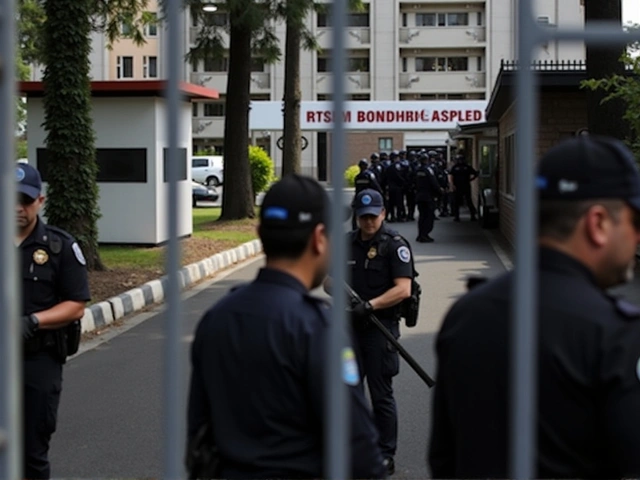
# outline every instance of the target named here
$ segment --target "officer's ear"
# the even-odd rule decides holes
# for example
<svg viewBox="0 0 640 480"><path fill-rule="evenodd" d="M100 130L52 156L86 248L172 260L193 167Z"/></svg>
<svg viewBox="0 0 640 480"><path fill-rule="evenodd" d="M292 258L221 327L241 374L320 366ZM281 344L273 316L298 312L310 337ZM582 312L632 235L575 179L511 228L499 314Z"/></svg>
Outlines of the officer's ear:
<svg viewBox="0 0 640 480"><path fill-rule="evenodd" d="M317 255L323 255L327 253L329 246L329 233L325 224L319 223L313 230L310 237L310 247L313 253Z"/></svg>

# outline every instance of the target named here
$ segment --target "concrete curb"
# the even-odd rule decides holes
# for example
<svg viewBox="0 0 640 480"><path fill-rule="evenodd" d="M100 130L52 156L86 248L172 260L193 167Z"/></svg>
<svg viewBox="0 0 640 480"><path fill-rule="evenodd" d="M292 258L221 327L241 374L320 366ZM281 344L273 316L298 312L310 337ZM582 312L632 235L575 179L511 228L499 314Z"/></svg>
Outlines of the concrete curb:
<svg viewBox="0 0 640 480"><path fill-rule="evenodd" d="M153 280L133 289L127 291L117 296L95 304L85 309L85 314L81 320L83 333L91 332L100 329L113 322L145 307L164 301L167 284L167 275L159 279ZM182 290L199 281L211 276L220 270L255 256L262 252L262 246L260 240L256 239L229 250L224 251L195 263L183 267L178 273L179 286Z"/></svg>

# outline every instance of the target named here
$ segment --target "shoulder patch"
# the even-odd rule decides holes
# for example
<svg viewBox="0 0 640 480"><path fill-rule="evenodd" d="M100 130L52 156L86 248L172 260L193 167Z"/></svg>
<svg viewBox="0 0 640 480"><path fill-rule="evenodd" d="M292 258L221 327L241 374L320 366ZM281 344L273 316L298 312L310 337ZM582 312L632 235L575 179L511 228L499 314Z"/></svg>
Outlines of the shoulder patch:
<svg viewBox="0 0 640 480"><path fill-rule="evenodd" d="M86 265L86 261L82 251L80 247L77 243L78 242L74 242L72 245L72 249L76 259L82 265Z"/></svg>
<svg viewBox="0 0 640 480"><path fill-rule="evenodd" d="M354 351L351 347L345 347L342 352L342 372L343 380L347 385L354 386L358 385L360 382L360 378L359 371Z"/></svg>
<svg viewBox="0 0 640 480"><path fill-rule="evenodd" d="M408 247L404 246L400 246L397 250L397 254L400 260L405 263L409 263L411 259L411 253Z"/></svg>

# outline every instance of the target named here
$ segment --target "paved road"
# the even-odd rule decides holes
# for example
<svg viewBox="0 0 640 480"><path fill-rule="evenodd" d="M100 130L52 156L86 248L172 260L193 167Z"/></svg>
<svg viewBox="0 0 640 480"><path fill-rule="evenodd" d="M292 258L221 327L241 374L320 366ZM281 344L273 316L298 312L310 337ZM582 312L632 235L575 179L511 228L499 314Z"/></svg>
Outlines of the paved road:
<svg viewBox="0 0 640 480"><path fill-rule="evenodd" d="M66 367L58 431L53 438L51 454L53 476L57 478L158 478L162 470L162 382L163 312L158 309L133 318L126 323L135 326L71 360ZM448 219L437 222L433 235L437 243L413 245L424 293L418 327L402 331L402 343L428 372L434 373L433 341L443 315L452 303L464 290L464 281L470 275L479 274L493 276L505 271L485 234L475 223L465 222L457 224ZM400 420L396 478L424 478L428 476L425 459L429 428L431 397L430 391L404 362L395 383ZM192 333L203 310L222 296L233 284L251 279L262 264L262 259L257 259L227 275L217 282L187 294L183 304L184 319L183 332L184 348L182 365L185 397L188 374L187 352ZM415 223L392 225L410 240L416 238Z"/></svg>

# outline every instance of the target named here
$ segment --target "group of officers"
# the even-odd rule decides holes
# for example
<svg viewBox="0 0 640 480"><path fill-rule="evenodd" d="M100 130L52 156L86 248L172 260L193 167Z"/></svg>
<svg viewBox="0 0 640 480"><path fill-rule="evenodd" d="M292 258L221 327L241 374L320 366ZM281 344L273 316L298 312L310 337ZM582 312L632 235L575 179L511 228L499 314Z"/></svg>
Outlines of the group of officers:
<svg viewBox="0 0 640 480"><path fill-rule="evenodd" d="M640 175L632 153L619 141L599 137L578 137L559 143L538 163L539 225L539 277L537 355L538 394L536 401L535 478L626 478L640 475L640 310L606 290L632 279L637 247L640 242ZM311 293L321 285L330 296L345 294L345 285L334 285L328 276L331 254L329 222L330 202L324 188L312 178L289 174L270 188L262 202L258 231L267 261L253 281L236 287L206 312L198 324L191 350L186 466L191 478L246 478L323 478L324 470L327 400L325 381L331 308L327 300ZM427 462L434 478L509 478L510 431L510 325L514 275L513 271L479 284L453 304L444 320L435 345L438 359ZM414 261L410 243L386 224L385 198L378 190L367 188L358 192L353 205L358 227L347 234L347 281L358 296L348 301L348 335L342 347L341 363L349 410L350 478L384 478L394 474L398 426L392 379L400 372L398 351L372 320L374 316L397 340L400 336L400 305L410 296ZM24 407L25 478L50 478L48 447L55 428L65 360L62 330L81 317L89 297L85 259L76 241L64 231L45 224L37 215L44 201L38 171L26 164L16 168L18 186L16 246L19 252L24 296L21 323L24 346Z"/></svg>
<svg viewBox="0 0 640 480"><path fill-rule="evenodd" d="M476 211L471 195L471 182L478 177L479 172L466 162L464 155L458 154L449 166L445 158L446 152L442 149L432 150L383 152L371 154L369 163L365 158L358 162L360 172L354 177L355 195L366 189L376 190L383 196L385 209L385 219L388 223L414 221L416 208L418 212L418 233L415 240L420 243L430 243L434 241L430 234L434 227L435 220L452 215L455 222L460 222L460 207L466 203L472 221L476 220ZM352 229L357 228L355 212L352 218Z"/></svg>

